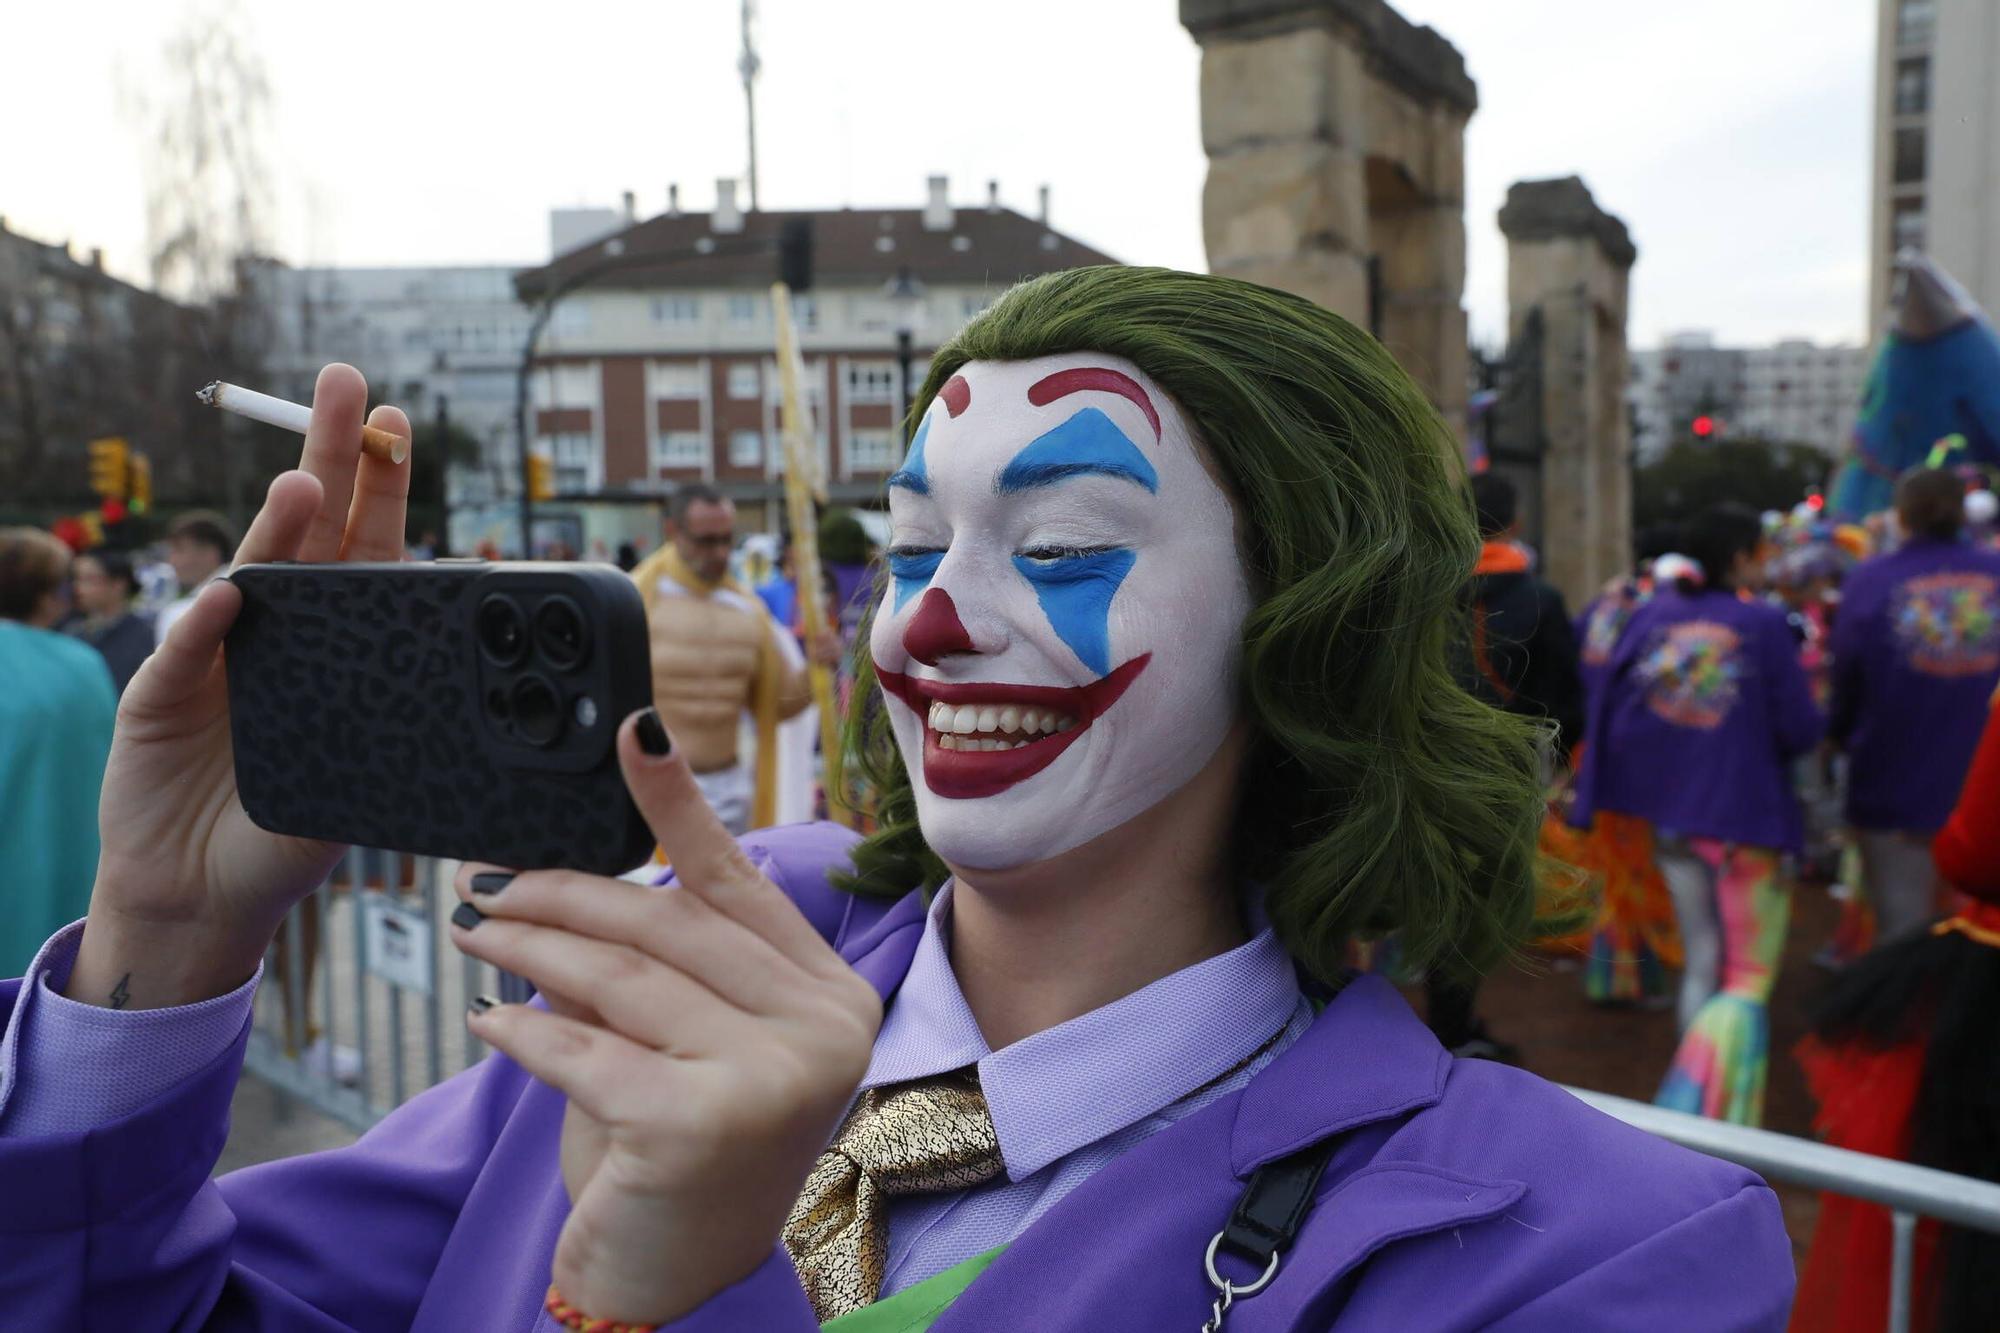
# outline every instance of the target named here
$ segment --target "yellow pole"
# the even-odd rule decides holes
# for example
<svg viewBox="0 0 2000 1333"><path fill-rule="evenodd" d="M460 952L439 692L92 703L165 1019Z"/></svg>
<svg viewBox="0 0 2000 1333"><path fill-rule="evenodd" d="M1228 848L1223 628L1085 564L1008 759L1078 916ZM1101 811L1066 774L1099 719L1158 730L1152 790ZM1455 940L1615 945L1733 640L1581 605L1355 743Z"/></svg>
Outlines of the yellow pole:
<svg viewBox="0 0 2000 1333"><path fill-rule="evenodd" d="M772 285L777 361L781 386L780 419L785 465L785 496L791 530L794 571L804 627L809 641L831 631L825 612L814 500L827 501L812 429L801 395L802 368L787 286L781 282ZM835 822L854 827L854 820L844 801L839 729L831 671L817 664L809 664L809 682L819 715L828 817Z"/></svg>

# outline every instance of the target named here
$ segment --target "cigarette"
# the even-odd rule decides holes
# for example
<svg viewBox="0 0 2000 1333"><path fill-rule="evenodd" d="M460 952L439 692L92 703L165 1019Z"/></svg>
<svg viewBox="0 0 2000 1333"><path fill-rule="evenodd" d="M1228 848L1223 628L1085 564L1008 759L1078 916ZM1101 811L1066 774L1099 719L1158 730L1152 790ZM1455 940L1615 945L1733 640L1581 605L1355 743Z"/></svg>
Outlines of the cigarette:
<svg viewBox="0 0 2000 1333"><path fill-rule="evenodd" d="M303 435L307 432L311 414L309 407L220 381L212 381L197 392L197 399L204 404ZM364 424L361 429L363 453L392 464L402 464L408 456L408 440L388 431Z"/></svg>

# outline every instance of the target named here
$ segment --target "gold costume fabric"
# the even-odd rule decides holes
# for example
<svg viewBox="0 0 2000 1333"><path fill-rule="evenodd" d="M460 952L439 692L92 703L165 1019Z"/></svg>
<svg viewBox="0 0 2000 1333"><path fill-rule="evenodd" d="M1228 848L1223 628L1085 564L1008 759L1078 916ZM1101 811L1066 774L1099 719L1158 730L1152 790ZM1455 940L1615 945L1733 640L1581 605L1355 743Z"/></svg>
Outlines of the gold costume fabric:
<svg viewBox="0 0 2000 1333"><path fill-rule="evenodd" d="M887 1266L887 1202L892 1197L968 1189L998 1177L1004 1169L998 1139L974 1068L937 1077L863 1092L808 1178L783 1231L783 1239L820 1321L825 1322L876 1302Z"/></svg>

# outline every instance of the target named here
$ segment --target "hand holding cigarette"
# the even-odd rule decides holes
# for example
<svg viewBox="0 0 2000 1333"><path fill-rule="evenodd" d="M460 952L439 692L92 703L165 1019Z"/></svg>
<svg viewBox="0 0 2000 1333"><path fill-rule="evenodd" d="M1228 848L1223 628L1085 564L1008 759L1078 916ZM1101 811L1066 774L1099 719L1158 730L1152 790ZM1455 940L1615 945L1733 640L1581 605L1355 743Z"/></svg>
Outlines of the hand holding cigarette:
<svg viewBox="0 0 2000 1333"><path fill-rule="evenodd" d="M302 435L306 434L312 410L306 405L291 402L218 380L211 382L196 393L198 400L205 404ZM409 444L405 438L365 423L361 428L363 453L391 464L401 464L407 459Z"/></svg>

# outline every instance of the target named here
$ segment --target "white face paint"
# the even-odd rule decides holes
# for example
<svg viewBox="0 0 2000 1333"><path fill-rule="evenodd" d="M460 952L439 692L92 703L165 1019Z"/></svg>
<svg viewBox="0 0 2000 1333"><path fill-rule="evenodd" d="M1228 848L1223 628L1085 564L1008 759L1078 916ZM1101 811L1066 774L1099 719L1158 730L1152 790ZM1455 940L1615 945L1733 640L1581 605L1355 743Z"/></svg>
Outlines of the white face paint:
<svg viewBox="0 0 2000 1333"><path fill-rule="evenodd" d="M1108 355L1081 352L1023 362L971 362L931 406L890 492L892 583L874 622L871 646L928 843L948 863L1001 870L1068 851L1128 821L1186 783L1214 756L1234 718L1236 658L1249 596L1227 497L1203 464L1185 420L1167 394L1131 363Z"/></svg>

